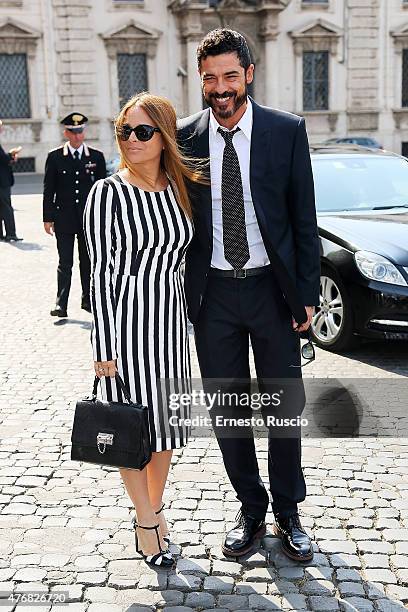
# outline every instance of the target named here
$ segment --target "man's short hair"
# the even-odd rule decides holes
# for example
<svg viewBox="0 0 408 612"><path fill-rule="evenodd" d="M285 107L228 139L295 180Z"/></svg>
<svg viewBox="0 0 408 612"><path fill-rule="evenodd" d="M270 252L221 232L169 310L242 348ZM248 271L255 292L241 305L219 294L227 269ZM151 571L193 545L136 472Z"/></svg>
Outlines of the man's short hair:
<svg viewBox="0 0 408 612"><path fill-rule="evenodd" d="M197 58L198 68L200 69L202 60L209 56L215 56L226 53L236 52L241 66L247 70L252 62L248 45L245 38L239 32L226 28L219 28L209 32L201 42L197 49Z"/></svg>

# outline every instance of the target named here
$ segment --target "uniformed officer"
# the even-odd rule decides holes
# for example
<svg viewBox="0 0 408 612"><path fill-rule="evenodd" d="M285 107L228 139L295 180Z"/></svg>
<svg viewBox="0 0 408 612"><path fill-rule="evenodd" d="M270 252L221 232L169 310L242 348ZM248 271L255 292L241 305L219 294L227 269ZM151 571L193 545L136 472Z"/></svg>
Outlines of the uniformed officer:
<svg viewBox="0 0 408 612"><path fill-rule="evenodd" d="M60 122L64 127L64 137L69 140L63 145L49 152L45 167L43 203L43 218L45 231L51 235L55 233L59 258L57 274L58 284L56 304L49 314L53 316L66 317L68 300L71 282L75 237L77 235L82 292L81 308L91 313L90 300L90 263L82 227L82 219L88 194L95 180L106 177L106 166L104 156L101 151L87 146L84 140L87 117L74 111Z"/></svg>

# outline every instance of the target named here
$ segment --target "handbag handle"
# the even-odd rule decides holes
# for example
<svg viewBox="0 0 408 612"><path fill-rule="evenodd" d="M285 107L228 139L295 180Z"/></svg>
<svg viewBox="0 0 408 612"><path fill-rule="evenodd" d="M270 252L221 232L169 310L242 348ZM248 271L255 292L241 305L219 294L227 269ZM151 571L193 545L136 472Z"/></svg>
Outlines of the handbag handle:
<svg viewBox="0 0 408 612"><path fill-rule="evenodd" d="M129 392L124 382L118 372L115 373L115 378L120 388L123 395L129 404L133 403ZM93 398L96 399L97 394L97 390L100 379L99 377L95 376L93 387Z"/></svg>

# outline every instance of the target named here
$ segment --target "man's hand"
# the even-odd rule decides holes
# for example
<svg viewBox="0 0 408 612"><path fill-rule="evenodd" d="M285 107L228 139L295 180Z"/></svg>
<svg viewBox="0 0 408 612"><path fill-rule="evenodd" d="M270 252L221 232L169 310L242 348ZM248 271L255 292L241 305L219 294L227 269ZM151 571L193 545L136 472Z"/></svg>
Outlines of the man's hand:
<svg viewBox="0 0 408 612"><path fill-rule="evenodd" d="M47 234L53 236L55 232L54 231L54 222L44 222L44 228Z"/></svg>
<svg viewBox="0 0 408 612"><path fill-rule="evenodd" d="M110 361L94 362L94 367L95 373L98 378L104 377L114 377L117 370L116 363L115 359Z"/></svg>
<svg viewBox="0 0 408 612"><path fill-rule="evenodd" d="M307 330L310 327L311 321L315 311L315 307L313 306L305 306L305 309L308 317L307 321L302 324L298 326L298 324L292 316L292 321L293 329L298 332L302 332Z"/></svg>
<svg viewBox="0 0 408 612"><path fill-rule="evenodd" d="M18 157L18 153L22 150L22 147L20 146L18 147L16 147L9 150L9 154L11 155L13 163L17 161Z"/></svg>

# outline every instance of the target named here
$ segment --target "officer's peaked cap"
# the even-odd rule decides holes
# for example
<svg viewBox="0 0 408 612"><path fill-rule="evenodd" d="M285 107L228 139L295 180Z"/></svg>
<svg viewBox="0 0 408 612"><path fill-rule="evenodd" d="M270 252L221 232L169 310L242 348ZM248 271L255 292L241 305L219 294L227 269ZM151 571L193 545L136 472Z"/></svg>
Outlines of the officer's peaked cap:
<svg viewBox="0 0 408 612"><path fill-rule="evenodd" d="M87 117L81 113L77 112L73 112L68 115L59 122L67 129L74 131L82 131L88 121Z"/></svg>

